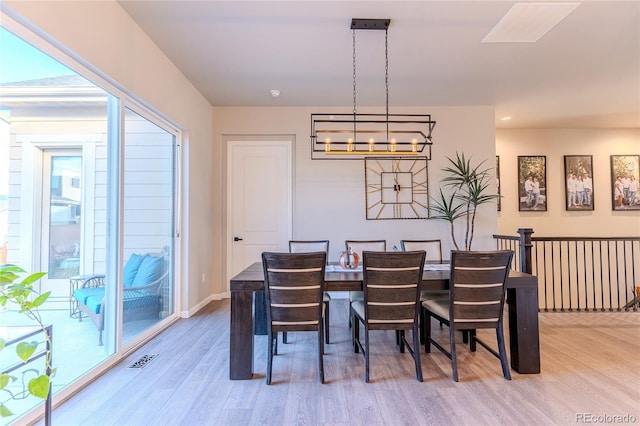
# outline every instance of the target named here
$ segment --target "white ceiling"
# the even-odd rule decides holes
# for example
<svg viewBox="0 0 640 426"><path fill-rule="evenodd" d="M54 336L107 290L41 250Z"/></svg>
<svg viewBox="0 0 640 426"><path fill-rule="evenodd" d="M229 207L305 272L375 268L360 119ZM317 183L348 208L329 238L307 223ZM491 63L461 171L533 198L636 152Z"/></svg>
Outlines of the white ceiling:
<svg viewBox="0 0 640 426"><path fill-rule="evenodd" d="M317 106L320 112L330 112L327 107L353 105L353 95L351 18L390 18L389 37L389 100L391 112L403 113L399 106L495 105L497 128L585 127L640 128L640 1L582 1L576 9L535 43L481 43L483 39L516 2L475 0L459 1L119 1L126 11L214 106ZM357 30L356 34L357 78L357 106L384 106L384 31ZM271 89L280 89L281 95L274 99L270 94ZM510 121L501 121L503 116L512 116Z"/></svg>

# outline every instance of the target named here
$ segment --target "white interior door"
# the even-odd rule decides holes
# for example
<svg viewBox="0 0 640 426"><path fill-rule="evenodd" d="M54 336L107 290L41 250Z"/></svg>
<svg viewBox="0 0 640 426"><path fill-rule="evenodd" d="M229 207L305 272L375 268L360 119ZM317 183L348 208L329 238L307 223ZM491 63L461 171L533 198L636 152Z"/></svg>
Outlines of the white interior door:
<svg viewBox="0 0 640 426"><path fill-rule="evenodd" d="M292 141L228 141L228 251L229 257L228 276L232 277L252 263L260 260L262 251L288 251L288 241L292 234Z"/></svg>

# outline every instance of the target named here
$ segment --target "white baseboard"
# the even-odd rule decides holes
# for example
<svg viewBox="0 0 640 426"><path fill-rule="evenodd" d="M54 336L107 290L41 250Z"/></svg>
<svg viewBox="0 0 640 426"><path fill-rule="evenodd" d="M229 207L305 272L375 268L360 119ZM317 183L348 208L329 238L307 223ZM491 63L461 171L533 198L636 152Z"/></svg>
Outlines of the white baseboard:
<svg viewBox="0 0 640 426"><path fill-rule="evenodd" d="M219 294L214 294L209 296L205 299L187 311L182 311L180 315L182 319L183 318L188 318L192 316L205 306L212 301L216 300L220 300L230 298L230 293L221 293Z"/></svg>

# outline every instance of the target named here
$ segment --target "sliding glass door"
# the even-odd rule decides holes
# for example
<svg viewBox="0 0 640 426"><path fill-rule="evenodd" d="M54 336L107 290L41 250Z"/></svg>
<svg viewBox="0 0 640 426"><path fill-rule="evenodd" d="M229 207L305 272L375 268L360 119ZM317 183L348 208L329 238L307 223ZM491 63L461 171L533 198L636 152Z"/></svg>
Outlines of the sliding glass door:
<svg viewBox="0 0 640 426"><path fill-rule="evenodd" d="M0 26L0 155L0 262L16 264L29 272L45 271L48 275L39 282L38 292L51 291L51 295L40 311L44 323L53 325L54 394L70 395L107 365L175 320L175 254L178 241L175 223L179 174L177 158L180 132L166 120L87 71L81 75L53 59L4 28ZM29 325L29 319L12 306L0 310L0 335L11 327ZM43 402L35 397L13 402L11 422ZM18 380L6 390L21 392ZM0 355L0 371L5 361Z"/></svg>
<svg viewBox="0 0 640 426"><path fill-rule="evenodd" d="M124 262L122 316L123 344L128 342L174 312L174 284L173 280L174 226L175 181L174 156L176 149L175 136L129 108L125 108L124 120L123 171L123 235L122 242ZM139 259L140 263L135 273L127 273L135 269L126 267L135 264Z"/></svg>

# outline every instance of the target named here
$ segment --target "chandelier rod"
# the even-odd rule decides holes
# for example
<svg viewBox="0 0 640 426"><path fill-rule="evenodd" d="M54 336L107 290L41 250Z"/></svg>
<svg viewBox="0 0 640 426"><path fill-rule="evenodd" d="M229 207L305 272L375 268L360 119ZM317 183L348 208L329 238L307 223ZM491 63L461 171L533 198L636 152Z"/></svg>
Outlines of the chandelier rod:
<svg viewBox="0 0 640 426"><path fill-rule="evenodd" d="M388 46L388 27L385 30L385 77L386 99L386 137L388 143L389 141L389 69Z"/></svg>
<svg viewBox="0 0 640 426"><path fill-rule="evenodd" d="M356 32L355 27L352 31L352 43L353 49L352 53L353 69L353 128L354 142L357 140L356 129L357 114L356 101Z"/></svg>

